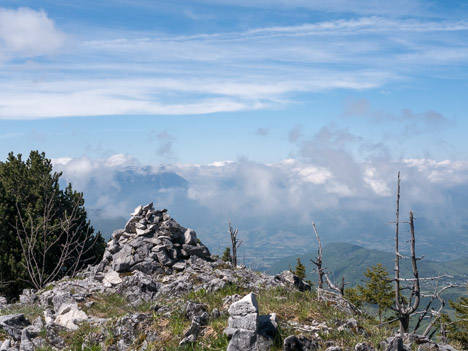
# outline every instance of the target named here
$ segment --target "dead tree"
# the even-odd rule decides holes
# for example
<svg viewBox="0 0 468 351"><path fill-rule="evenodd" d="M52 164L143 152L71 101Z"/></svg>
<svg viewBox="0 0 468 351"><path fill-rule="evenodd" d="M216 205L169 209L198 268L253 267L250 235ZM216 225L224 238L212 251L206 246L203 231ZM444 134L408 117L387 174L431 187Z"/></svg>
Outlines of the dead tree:
<svg viewBox="0 0 468 351"><path fill-rule="evenodd" d="M410 316L415 313L419 305L421 296L420 295L420 283L417 265L417 260L415 252L415 242L414 223L413 212L409 212L410 236L410 258L411 260L413 277L411 286L407 287L410 291L410 297L406 303L404 302L401 294L402 290L401 286L399 258L402 257L398 250L398 233L396 233L396 244L395 285L396 299L395 299L400 327L400 335L403 336L403 334L408 332Z"/></svg>
<svg viewBox="0 0 468 351"><path fill-rule="evenodd" d="M314 222L312 222L312 224L318 244L318 253L315 261L311 259L309 260L318 268L314 269L317 272L318 276L318 289L323 289L323 281L325 273L322 267L322 247L319 235Z"/></svg>
<svg viewBox="0 0 468 351"><path fill-rule="evenodd" d="M238 231L238 227L234 230L231 225L231 223L229 220L229 232L231 240L231 245L232 249L231 260L233 267L237 267L237 250L240 246L243 243L237 239Z"/></svg>
<svg viewBox="0 0 468 351"><path fill-rule="evenodd" d="M414 330L415 332L421 325L422 320L426 318L433 318L424 331L422 335L427 336L431 329L440 318L445 302L440 295L445 290L457 286L450 284L439 289L436 287L435 292L429 295L425 294L423 295L430 298L425 310L417 311L422 297L420 282L428 280L438 280L445 277L451 278L446 274L436 277L420 278L418 270L417 261L424 257L416 257L415 248L415 240L414 217L413 212L409 212L409 222L400 222L399 215L400 191L400 171L398 174L396 207L395 238L395 306L393 309L397 312L397 316L399 323L400 337L408 332L410 318L412 314L420 315ZM399 247L399 223L409 223L410 229L410 256L406 257L400 254ZM413 278L406 279L400 277L400 259L411 259L412 272ZM434 300L440 301L440 306L437 311L429 310ZM403 299L402 290L410 290L409 298ZM402 288L402 283L409 283Z"/></svg>
<svg viewBox="0 0 468 351"><path fill-rule="evenodd" d="M24 261L22 263L27 271L30 283L37 289L42 288L50 282L65 275L72 276L86 263L84 258L93 247L99 236L94 236L89 226L83 231L83 224L80 220L80 199L76 200L69 212L65 211L64 216L58 216L59 208L54 204L55 192L49 199L45 199L42 216L35 219L31 213L24 214L16 203L17 217L15 228L21 248ZM55 266L51 269L48 261L53 253L56 260ZM95 258L91 257L88 261Z"/></svg>
<svg viewBox="0 0 468 351"><path fill-rule="evenodd" d="M342 278L340 286L339 287L340 293L343 297L345 294L345 285L346 287L347 283L345 283L345 278L343 275Z"/></svg>
<svg viewBox="0 0 468 351"><path fill-rule="evenodd" d="M343 285L343 289L339 288L333 284L329 278L328 274L321 265L323 264L322 257L322 247L320 238L314 222L312 224L318 243L318 254L315 261L311 259L309 260L317 266L315 270L318 275L318 291L323 288L323 279L325 278L326 282L330 289L335 291L341 296L343 296L344 286L344 279L342 283Z"/></svg>
<svg viewBox="0 0 468 351"><path fill-rule="evenodd" d="M422 311L416 312L419 316L416 326L413 328L415 333L422 325L423 320L433 318L427 325L422 335L431 337L432 335L437 329L433 330L430 336L429 334L436 323L441 319L442 315L442 311L446 303L441 296L442 292L450 288L463 287L463 285L449 284L440 288L437 286L435 287L434 292L428 294L426 293L421 293L421 296L424 297L429 298L426 308ZM436 300L438 300L440 304L438 310L431 309L432 304ZM444 277L452 277L445 275L435 278L438 279ZM441 332L443 336L444 332L443 328L441 323Z"/></svg>

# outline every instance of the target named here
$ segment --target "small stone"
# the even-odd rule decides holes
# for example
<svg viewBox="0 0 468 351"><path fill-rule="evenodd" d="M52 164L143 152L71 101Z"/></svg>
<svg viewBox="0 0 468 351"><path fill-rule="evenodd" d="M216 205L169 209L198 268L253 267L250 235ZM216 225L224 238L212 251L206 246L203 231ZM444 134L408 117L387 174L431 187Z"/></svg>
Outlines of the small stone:
<svg viewBox="0 0 468 351"><path fill-rule="evenodd" d="M195 231L194 231L191 229L187 229L184 234L185 241L184 242L185 244L192 245L196 245L197 241L195 240L197 239Z"/></svg>
<svg viewBox="0 0 468 351"><path fill-rule="evenodd" d="M117 272L113 270L111 270L107 273L106 273L103 279L103 283L105 287L112 287L112 286L120 284L122 281L122 280Z"/></svg>
<svg viewBox="0 0 468 351"><path fill-rule="evenodd" d="M143 207L142 210L146 212L148 211L152 211L154 210L153 203L154 202L150 202L150 203Z"/></svg>
<svg viewBox="0 0 468 351"><path fill-rule="evenodd" d="M140 216L143 211L143 207L141 205L135 208L135 209L131 215L132 217L136 216Z"/></svg>
<svg viewBox="0 0 468 351"><path fill-rule="evenodd" d="M172 267L173 269L177 271L181 271L185 269L186 265L186 263L184 262L179 262L175 263Z"/></svg>

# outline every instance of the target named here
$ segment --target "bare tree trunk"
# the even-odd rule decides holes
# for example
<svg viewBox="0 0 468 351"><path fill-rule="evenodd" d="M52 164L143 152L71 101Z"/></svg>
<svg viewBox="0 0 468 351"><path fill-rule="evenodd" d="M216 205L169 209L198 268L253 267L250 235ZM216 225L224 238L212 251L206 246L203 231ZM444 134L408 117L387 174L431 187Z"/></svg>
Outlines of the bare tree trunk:
<svg viewBox="0 0 468 351"><path fill-rule="evenodd" d="M400 278L400 259L402 256L399 251L399 226L400 222L399 217L400 189L400 171L398 173L396 209L395 236L395 304L398 315L400 330L400 336L403 337L404 333L408 332L410 316L417 310L420 302L420 284L415 251L415 236L413 212L409 212L410 236L410 256L412 267L413 279L410 280L413 282L411 289L411 294L407 305L405 304L402 299L400 282L406 280Z"/></svg>
<svg viewBox="0 0 468 351"><path fill-rule="evenodd" d="M314 222L312 222L312 224L318 244L318 254L315 261L311 259L310 260L311 262L315 264L317 268L316 269L318 276L318 287L319 289L323 289L324 270L323 271L322 264L322 247L319 235Z"/></svg>
<svg viewBox="0 0 468 351"><path fill-rule="evenodd" d="M231 260L233 267L237 267L237 250L240 246L243 243L237 239L238 231L238 227L234 230L231 225L231 223L229 220L229 232L231 240L232 251Z"/></svg>
<svg viewBox="0 0 468 351"><path fill-rule="evenodd" d="M400 281L399 260L400 256L399 251L399 213L400 191L400 172L398 172L397 192L396 209L396 215L395 246L395 269L394 267L395 275L395 299L396 307L399 311L401 309L400 292Z"/></svg>
<svg viewBox="0 0 468 351"><path fill-rule="evenodd" d="M343 275L342 279L339 289L340 291L340 293L343 297L345 294L345 287L347 284L345 283L345 279Z"/></svg>

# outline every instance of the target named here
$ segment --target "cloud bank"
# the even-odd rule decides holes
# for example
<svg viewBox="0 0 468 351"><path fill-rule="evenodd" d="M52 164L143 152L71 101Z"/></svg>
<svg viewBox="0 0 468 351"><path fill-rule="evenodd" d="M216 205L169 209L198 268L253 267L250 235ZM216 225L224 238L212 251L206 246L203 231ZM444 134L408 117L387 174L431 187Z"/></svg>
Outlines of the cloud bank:
<svg viewBox="0 0 468 351"><path fill-rule="evenodd" d="M330 149L319 149L310 144L302 151L310 157L291 158L272 164L263 164L243 159L213 163L208 165L176 164L150 168L135 163L133 159L120 154L104 160L90 160L86 158L71 160L54 160L55 168L64 172L64 178L72 183L87 196L91 184L98 183L99 187L93 187L93 200L88 206L107 209L114 215L128 216L135 205L144 202L155 201L158 207L167 207L176 218L206 233L223 233L223 225L229 218L241 228L247 245L255 245L277 235L300 237L300 246L310 242L310 222L315 221L321 229L324 242L349 241L366 246L390 250L393 242L393 228L387 224L394 220L396 177L398 170L402 175L401 212L403 218L410 210L414 211L420 246L423 252L442 254L447 258L463 255L468 245L467 221L468 211L464 205L465 197L468 193L468 162L438 161L430 159L406 159L396 162L385 162L377 160L357 162L347 151L336 149L332 155ZM114 196L123 185L117 173L130 170L144 175L144 179L160 173L179 175L189 183L180 186L158 187L150 182L147 189L137 188L127 198ZM214 245L225 239L223 234L210 234L205 240ZM100 188L101 194L94 194Z"/></svg>

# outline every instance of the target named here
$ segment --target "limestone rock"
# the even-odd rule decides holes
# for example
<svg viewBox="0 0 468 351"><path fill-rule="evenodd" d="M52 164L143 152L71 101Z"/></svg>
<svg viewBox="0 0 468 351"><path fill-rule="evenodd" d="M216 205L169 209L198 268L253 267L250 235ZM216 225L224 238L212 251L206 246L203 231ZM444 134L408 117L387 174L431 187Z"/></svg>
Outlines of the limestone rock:
<svg viewBox="0 0 468 351"><path fill-rule="evenodd" d="M355 351L377 351L373 347L365 342L363 342L355 345Z"/></svg>
<svg viewBox="0 0 468 351"><path fill-rule="evenodd" d="M388 343L386 348L385 351L409 351L410 349L406 346L403 343L403 342L402 338L398 336L399 337L392 337L387 339L387 341Z"/></svg>
<svg viewBox="0 0 468 351"><path fill-rule="evenodd" d="M228 326L224 331L230 340L227 351L245 350L244 351L254 350L258 351L270 349L277 334L277 323L275 314L259 317L258 312L258 305L255 294L251 293L231 304L228 310L230 315L228 321Z"/></svg>
<svg viewBox="0 0 468 351"><path fill-rule="evenodd" d="M196 245L197 241L196 232L191 229L187 229L184 234L184 239L185 237L184 243L190 245Z"/></svg>
<svg viewBox="0 0 468 351"><path fill-rule="evenodd" d="M120 284L122 281L122 280L117 272L113 270L111 270L105 274L103 281L104 286L107 287L112 287L112 286Z"/></svg>
<svg viewBox="0 0 468 351"><path fill-rule="evenodd" d="M442 344L438 344L439 350L442 351L459 351L457 350L452 346L448 344L440 343Z"/></svg>
<svg viewBox="0 0 468 351"><path fill-rule="evenodd" d="M1 296L0 297L0 309L4 308L7 304L7 299L5 297Z"/></svg>
<svg viewBox="0 0 468 351"><path fill-rule="evenodd" d="M284 339L283 347L283 351L314 351L320 349L320 346L318 342L314 340L309 339L302 335L298 336L292 335Z"/></svg>
<svg viewBox="0 0 468 351"><path fill-rule="evenodd" d="M0 316L0 329L2 329L15 340L21 340L22 331L26 326L30 325L30 323L23 314L12 314L8 315Z"/></svg>
<svg viewBox="0 0 468 351"><path fill-rule="evenodd" d="M62 326L70 330L76 330L79 328L78 323L82 321L87 320L88 317L85 312L81 311L78 307L76 303L75 304L63 305L57 316L54 321L58 325Z"/></svg>
<svg viewBox="0 0 468 351"><path fill-rule="evenodd" d="M228 320L228 326L225 330L225 334L229 336L231 339L228 346L227 351L238 351L243 350L245 351L256 350L258 319L258 305L254 293L250 293L231 305L228 310L230 316Z"/></svg>
<svg viewBox="0 0 468 351"><path fill-rule="evenodd" d="M7 340L4 340L0 346L0 351L5 351L10 350L10 347L11 343L10 339L5 339Z"/></svg>
<svg viewBox="0 0 468 351"><path fill-rule="evenodd" d="M208 311L208 309L206 305L189 301L188 301L186 306L185 309L185 314L188 319L191 320L196 316L202 315L203 313Z"/></svg>
<svg viewBox="0 0 468 351"><path fill-rule="evenodd" d="M342 351L342 348L338 346L332 346L328 347L325 351Z"/></svg>
<svg viewBox="0 0 468 351"><path fill-rule="evenodd" d="M279 281L283 283L287 286L296 288L300 291L310 291L312 286L291 272L289 271L284 271L279 274L275 276L275 280Z"/></svg>
<svg viewBox="0 0 468 351"><path fill-rule="evenodd" d="M139 206L132 212L131 217L123 229L114 231L112 239L107 245L102 261L97 267L98 272L114 271L121 273L139 271L148 274L158 274L171 271L173 265L177 264L175 270L180 271L186 268L182 259L189 259L192 255L205 259L210 259L210 252L197 238L195 231L183 227L168 215L166 209L160 210L155 210L152 203L145 206ZM117 284L109 282L104 284L108 287Z"/></svg>
<svg viewBox="0 0 468 351"><path fill-rule="evenodd" d="M229 307L228 311L231 316L244 316L248 314L254 313L258 313L258 304L256 300L256 297L254 293L250 293L244 297L240 300L234 303Z"/></svg>

